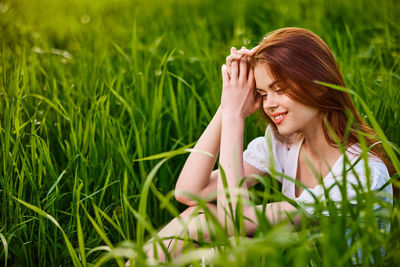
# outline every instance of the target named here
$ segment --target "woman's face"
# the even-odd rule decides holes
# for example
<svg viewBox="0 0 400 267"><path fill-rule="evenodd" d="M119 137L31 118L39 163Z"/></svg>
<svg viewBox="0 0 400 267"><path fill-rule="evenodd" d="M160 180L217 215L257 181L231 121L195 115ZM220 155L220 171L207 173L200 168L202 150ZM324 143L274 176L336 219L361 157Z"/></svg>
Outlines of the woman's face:
<svg viewBox="0 0 400 267"><path fill-rule="evenodd" d="M307 106L292 99L283 93L283 88L278 88L275 81L266 64L262 63L257 63L254 68L255 84L257 92L263 97L263 108L265 112L271 119L275 123L280 134L285 135L289 135L293 133L305 133L310 130L313 131L322 125L318 110L315 108Z"/></svg>

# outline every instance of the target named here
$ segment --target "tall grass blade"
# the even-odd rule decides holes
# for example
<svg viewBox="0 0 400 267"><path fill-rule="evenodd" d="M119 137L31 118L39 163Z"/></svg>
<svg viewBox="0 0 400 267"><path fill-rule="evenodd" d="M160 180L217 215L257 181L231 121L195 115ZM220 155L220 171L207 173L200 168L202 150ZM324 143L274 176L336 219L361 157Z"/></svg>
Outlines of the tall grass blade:
<svg viewBox="0 0 400 267"><path fill-rule="evenodd" d="M3 266L7 267L8 257L8 244L7 240L4 235L0 232L0 238L2 242L4 249L5 261L5 265Z"/></svg>
<svg viewBox="0 0 400 267"><path fill-rule="evenodd" d="M84 238L79 211L80 201L80 193L83 186L83 183L80 183L76 191L77 200L76 201L76 216L77 224L76 226L77 230L78 242L80 255L82 263L84 267L87 266L86 259L85 243Z"/></svg>
<svg viewBox="0 0 400 267"><path fill-rule="evenodd" d="M76 266L81 266L81 264L77 255L70 241L62 227L59 224L56 219L39 208L24 201L15 197L11 197L13 198L20 203L26 207L37 213L42 216L50 220L62 233L63 234L64 240L67 246L68 251L73 261L75 267Z"/></svg>

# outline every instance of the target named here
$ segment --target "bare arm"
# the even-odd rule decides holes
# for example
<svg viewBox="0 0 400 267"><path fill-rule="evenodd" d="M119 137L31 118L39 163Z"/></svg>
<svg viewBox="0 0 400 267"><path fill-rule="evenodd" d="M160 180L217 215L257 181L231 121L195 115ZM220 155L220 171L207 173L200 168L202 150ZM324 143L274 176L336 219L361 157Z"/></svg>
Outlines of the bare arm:
<svg viewBox="0 0 400 267"><path fill-rule="evenodd" d="M208 197L217 190L218 170L212 171L214 166L220 149L221 131L221 108L218 108L216 113L196 144L193 152L191 152L179 176L175 189L175 197L180 202L190 206L197 203L186 194L184 192L190 193L202 198ZM253 174L262 174L256 168L246 163L244 173L247 177ZM231 62L240 59L241 55L236 55L236 50L231 50L231 52L235 51L234 53L227 57L227 65L231 66ZM250 186L255 183L249 181L246 186ZM202 151L214 156L212 157L205 153L197 152L195 151ZM215 200L215 197L207 199L210 201Z"/></svg>
<svg viewBox="0 0 400 267"><path fill-rule="evenodd" d="M205 188L201 190L198 196L202 198L206 198L209 201L213 201L217 199L216 193L217 191L217 186L219 173L219 169L212 171L209 182ZM243 164L245 176L246 176L246 184L247 188L251 187L257 183L258 181L254 179L250 177L254 174L259 175L266 175L255 167L245 162ZM193 204L195 204L194 201Z"/></svg>
<svg viewBox="0 0 400 267"><path fill-rule="evenodd" d="M208 126L193 149L198 150L205 151L214 155L214 158L203 153L193 151L190 154L179 176L175 189L175 196L178 201L189 206L196 205L196 201L188 197L188 196L185 192L196 195L201 198L207 198L208 201L212 201L216 200L217 182L218 181L219 169L212 171L216 161L220 146L221 128L221 110L219 108ZM255 180L250 178L251 174L265 175L263 173L253 166L247 163L243 163L245 177L249 177L246 181L247 187L253 186L256 182Z"/></svg>
<svg viewBox="0 0 400 267"><path fill-rule="evenodd" d="M244 209L244 215L247 219L245 220L246 234L249 235L253 235L256 231L258 223L257 216L255 210L256 208L260 212L265 211L265 215L271 224L277 224L281 221L287 219L289 215L291 219L295 224L295 225L299 226L301 221L301 214L295 214L295 211L297 211L297 208L293 206L287 201L268 203L265 210L263 206L261 205L254 207L248 207Z"/></svg>
<svg viewBox="0 0 400 267"><path fill-rule="evenodd" d="M260 107L261 103L254 90L254 78L252 69L248 70L246 56L243 56L239 61L235 60L231 62L230 74L225 65L222 70L223 76L223 91L221 101L221 132L220 155L220 164L224 170L226 175L228 190L227 194L223 193L224 189L223 182L219 174L217 185L218 192L217 201L217 215L221 223L225 222L225 216L229 215L229 207L227 195L230 197L233 209L232 211L235 215L236 203L236 195L235 191L238 187L240 181L245 175L243 159L243 144L244 122L245 118L256 111ZM248 199L247 188L246 183L241 186L243 190L241 194L242 199Z"/></svg>
<svg viewBox="0 0 400 267"><path fill-rule="evenodd" d="M187 205L194 205L197 203L182 192L187 192L205 198L210 191L209 188L205 194L203 191L210 183L212 176L212 172L219 152L221 131L221 112L219 108L208 126L199 139L194 148L194 150L207 152L213 155L213 157L204 153L192 151L186 161L178 179L175 189L175 196L178 201ZM216 173L214 172L214 178Z"/></svg>

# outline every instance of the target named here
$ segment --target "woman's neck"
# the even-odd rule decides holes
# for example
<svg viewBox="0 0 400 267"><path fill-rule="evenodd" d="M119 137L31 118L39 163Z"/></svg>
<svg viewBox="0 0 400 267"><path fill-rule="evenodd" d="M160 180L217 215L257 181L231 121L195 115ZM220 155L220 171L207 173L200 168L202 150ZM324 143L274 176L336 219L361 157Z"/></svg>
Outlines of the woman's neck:
<svg viewBox="0 0 400 267"><path fill-rule="evenodd" d="M318 123L307 128L302 131L303 139L304 137L303 145L302 149L314 159L320 159L324 161L326 160L330 162L335 159L340 155L340 150L330 144L326 138L322 127L322 123Z"/></svg>

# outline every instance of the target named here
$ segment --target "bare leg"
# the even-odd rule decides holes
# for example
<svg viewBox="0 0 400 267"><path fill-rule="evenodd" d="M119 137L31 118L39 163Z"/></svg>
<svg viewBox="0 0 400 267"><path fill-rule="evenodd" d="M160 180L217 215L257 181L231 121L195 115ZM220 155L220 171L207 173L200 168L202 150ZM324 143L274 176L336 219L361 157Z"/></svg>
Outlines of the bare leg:
<svg viewBox="0 0 400 267"><path fill-rule="evenodd" d="M205 214L197 214L197 212L201 212L197 206L193 206L188 208L177 217L170 221L158 234L158 238L174 237L178 237L182 238L186 236L195 240L199 240L198 232L202 232L202 239L207 240L210 236L210 231L215 231L207 226L213 226L207 220ZM269 221L274 224L287 217L285 212L297 210L287 202L279 202L277 203L271 203L267 205L266 215ZM247 218L244 222L246 235L250 236L254 234L257 228L257 217L253 207L246 207L242 214ZM184 241L172 238L169 238L162 241L165 246L172 257L178 256L182 252ZM155 258L153 238L143 247L149 258ZM157 246L157 256L159 261L165 261L166 257L164 251L158 243ZM215 217L217 213L217 207L212 204L208 204L208 209ZM256 209L262 211L262 206L257 206Z"/></svg>
<svg viewBox="0 0 400 267"><path fill-rule="evenodd" d="M166 256L159 242L162 242L172 257L180 255L185 241L167 237L178 237L182 238L186 236L195 240L199 240L198 232L201 232L204 240L207 240L214 229L209 229L210 222L209 224L204 213L197 214L196 210L200 212L197 206L187 208L184 212L182 212L179 216L170 221L158 234L158 238L168 238L164 240L157 242L154 247L154 239L149 240L144 247L146 253L149 258L154 259L156 254L154 250L156 246L157 252L157 257L159 261L166 261ZM287 218L287 213L291 213L297 209L287 202L278 202L268 204L265 214L270 223L274 224ZM242 214L250 220L244 220L246 235L250 236L254 234L257 228L258 223L254 208L252 207L246 207ZM217 212L216 206L212 204L208 204L208 209L215 217ZM262 206L255 207L260 211L262 210ZM126 265L129 266L129 261Z"/></svg>
<svg viewBox="0 0 400 267"><path fill-rule="evenodd" d="M186 235L192 239L199 240L198 232L202 233L204 240L207 240L210 236L210 230L208 226L211 224L207 222L205 214L196 214L199 210L197 206L193 206L188 208L179 215L180 219L175 218L164 227L158 234L158 238L174 237L178 237L182 238ZM173 239L166 239L162 241L164 245L167 249L171 256L178 256L182 252L184 240ZM152 239L143 247L149 258L155 258L153 239ZM158 260L165 261L166 257L164 251L158 243L157 246L157 252ZM216 216L216 206L212 204L208 204L208 210Z"/></svg>

